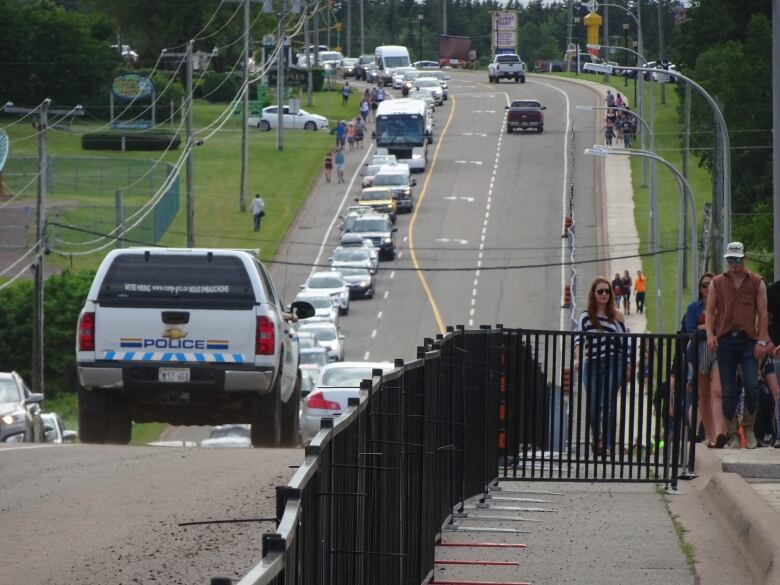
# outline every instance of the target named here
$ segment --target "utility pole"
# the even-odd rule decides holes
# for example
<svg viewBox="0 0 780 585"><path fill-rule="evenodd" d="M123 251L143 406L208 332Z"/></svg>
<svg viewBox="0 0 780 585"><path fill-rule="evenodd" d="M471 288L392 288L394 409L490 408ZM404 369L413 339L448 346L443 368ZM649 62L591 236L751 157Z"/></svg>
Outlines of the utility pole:
<svg viewBox="0 0 780 585"><path fill-rule="evenodd" d="M277 46L278 47L277 54L277 150L281 152L284 148L284 105L283 101L284 97L284 43L285 39L284 32L285 8L285 0L281 0L281 5L279 15Z"/></svg>
<svg viewBox="0 0 780 585"><path fill-rule="evenodd" d="M313 23L314 33L314 43L315 47L314 52L314 67L319 69L319 45L320 41L319 30L319 20L320 4L319 0L316 1L315 7Z"/></svg>
<svg viewBox="0 0 780 585"><path fill-rule="evenodd" d="M780 279L780 130L780 81L780 33L780 0L772 0L772 16L774 25L772 29L772 72L773 128L775 128L773 135L773 221L774 280Z"/></svg>
<svg viewBox="0 0 780 585"><path fill-rule="evenodd" d="M304 44L304 49L307 71L307 106L313 106L313 84L312 73L311 50L311 41L309 23L309 13L308 15L309 5L306 6L307 13L304 18L304 35L305 39Z"/></svg>
<svg viewBox="0 0 780 585"><path fill-rule="evenodd" d="M604 5L603 37L604 53L602 57L605 62L608 61L609 51L608 47L610 46L609 33L609 7L606 5ZM603 77L604 84L609 82L609 74L605 73Z"/></svg>
<svg viewBox="0 0 780 585"><path fill-rule="evenodd" d="M194 40L190 40L187 46L186 57L186 66L185 91L187 103L186 124L187 149L188 149L186 161L186 202L187 224L187 247L192 249L195 245L194 223L193 167L192 152L194 147L193 138L193 93L192 82L193 70L192 61Z"/></svg>
<svg viewBox="0 0 780 585"><path fill-rule="evenodd" d="M242 99L242 148L240 182L240 212L246 212L247 204L247 182L248 160L248 122L249 100L249 71L250 49L249 34L250 12L250 0L243 0L244 6L244 70L243 81L244 87Z"/></svg>
<svg viewBox="0 0 780 585"><path fill-rule="evenodd" d="M365 52L364 43L364 4L365 0L359 0L360 25L360 53L362 56Z"/></svg>
<svg viewBox="0 0 780 585"><path fill-rule="evenodd" d="M657 0L658 20L659 51L658 65L659 64L663 63L664 57L664 37L663 14L663 4L662 0ZM661 90L660 103L664 105L666 104L666 84L661 82Z"/></svg>
<svg viewBox="0 0 780 585"><path fill-rule="evenodd" d="M48 245L46 237L46 207L48 176L48 151L47 147L48 115L53 115L82 117L84 113L80 105L70 110L60 109L50 109L51 100L47 98L38 106L34 108L17 107L10 103L1 108L5 113L20 114L37 114L39 118L38 130L39 144L39 170L37 184L36 243L36 259L32 267L34 272L32 362L32 390L37 393L44 393L44 257L47 253Z"/></svg>
<svg viewBox="0 0 780 585"><path fill-rule="evenodd" d="M352 56L351 36L352 24L352 0L344 0L346 3L347 16L346 17L346 37L345 41L346 49L345 55L349 57Z"/></svg>
<svg viewBox="0 0 780 585"><path fill-rule="evenodd" d="M448 28L447 7L447 0L442 0L442 34L447 35Z"/></svg>
<svg viewBox="0 0 780 585"><path fill-rule="evenodd" d="M332 0L326 0L326 43L329 50L331 47L331 20Z"/></svg>

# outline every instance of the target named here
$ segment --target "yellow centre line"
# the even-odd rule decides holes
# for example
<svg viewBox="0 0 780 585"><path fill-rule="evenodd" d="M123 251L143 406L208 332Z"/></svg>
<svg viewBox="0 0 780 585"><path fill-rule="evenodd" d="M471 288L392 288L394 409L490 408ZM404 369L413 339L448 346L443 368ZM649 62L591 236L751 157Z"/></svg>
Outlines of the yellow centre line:
<svg viewBox="0 0 780 585"><path fill-rule="evenodd" d="M430 167L422 188L409 225L408 238L409 250L412 262L429 302L440 332L442 334L446 333L446 328L426 278L418 263L414 249L414 228L418 213L425 197L439 154L440 149L443 143L448 128L453 118L455 110L455 100L454 96L450 96L451 108L449 116L438 140L437 145L430 163Z"/></svg>

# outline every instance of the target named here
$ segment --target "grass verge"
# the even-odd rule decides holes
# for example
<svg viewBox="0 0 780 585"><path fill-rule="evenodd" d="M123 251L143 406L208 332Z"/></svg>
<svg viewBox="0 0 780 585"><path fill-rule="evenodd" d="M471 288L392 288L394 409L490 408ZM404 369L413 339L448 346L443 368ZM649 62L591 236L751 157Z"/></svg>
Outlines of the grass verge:
<svg viewBox="0 0 780 585"><path fill-rule="evenodd" d="M674 84L666 86L666 103L662 105L660 85L645 83L646 105L644 119L650 124L650 101L652 96L654 107L654 130L656 153L682 172L683 166L682 126L678 113L684 106ZM662 164L657 164L656 169L659 215L660 249L672 249L678 246L680 191L672 172ZM662 332L670 333L677 330L687 305L693 298L687 280L682 292L681 313L677 312L676 297L678 286L678 275L681 270L676 253L661 254L662 324ZM640 252L648 251L649 209L649 186L643 183L643 158L631 156L631 164L635 209L635 217L640 243ZM692 153L689 158L688 179L695 199L698 235L701 239L703 206L712 198L712 179L709 171L699 166L697 159ZM655 273L653 257L642 258L643 271L649 280L646 307L648 331L655 331L657 304L651 291L655 289ZM622 78L612 76L607 85L627 98L633 110L635 103L633 81L625 85ZM603 83L601 75L582 74L579 78L598 83ZM554 75L572 78L578 77L573 72ZM631 148L640 148L638 138ZM698 264L698 249L694 255L694 262Z"/></svg>
<svg viewBox="0 0 780 585"><path fill-rule="evenodd" d="M671 513L669 509L669 503L667 495L663 486L657 483L655 487L657 493L660 495L666 506L671 518L674 529L680 543L681 550L691 571L695 572L694 568L696 560L696 556L695 549L692 543L688 542L685 537L687 530L680 522L677 516Z"/></svg>

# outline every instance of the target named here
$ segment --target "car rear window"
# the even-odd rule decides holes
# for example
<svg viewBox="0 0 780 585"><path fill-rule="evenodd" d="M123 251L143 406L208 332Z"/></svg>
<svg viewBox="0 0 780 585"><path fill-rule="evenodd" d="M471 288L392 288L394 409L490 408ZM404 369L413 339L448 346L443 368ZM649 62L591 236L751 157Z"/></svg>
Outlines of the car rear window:
<svg viewBox="0 0 780 585"><path fill-rule="evenodd" d="M519 63L520 61L519 57L512 55L510 56L501 56L497 57L497 62L500 63Z"/></svg>
<svg viewBox="0 0 780 585"><path fill-rule="evenodd" d="M529 100L518 100L511 103L511 108L541 108L541 104L537 101Z"/></svg>
<svg viewBox="0 0 780 585"><path fill-rule="evenodd" d="M199 255L133 254L117 256L109 268L101 285L97 298L99 305L111 307L160 307L247 310L255 305L255 296L249 276L241 260L235 257L204 254Z"/></svg>

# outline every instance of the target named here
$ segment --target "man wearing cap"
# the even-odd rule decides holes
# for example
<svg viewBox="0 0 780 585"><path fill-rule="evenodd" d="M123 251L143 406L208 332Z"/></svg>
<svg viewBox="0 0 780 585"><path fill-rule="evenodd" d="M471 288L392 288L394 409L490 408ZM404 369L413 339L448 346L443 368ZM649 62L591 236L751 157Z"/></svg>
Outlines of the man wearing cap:
<svg viewBox="0 0 780 585"><path fill-rule="evenodd" d="M728 243L724 257L728 266L725 272L716 276L712 281L707 302L705 323L708 349L717 352L717 360L722 389L722 406L727 428L728 439L727 448L739 448L738 424L735 416L741 392L737 383L737 367L739 367L745 392L743 423L747 448L754 449L757 445L754 429L754 420L758 405L758 361L763 358L767 350L774 350L768 335L767 302L766 288L762 279L744 266L744 245L739 242Z"/></svg>

